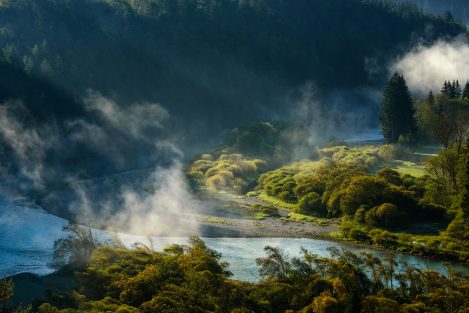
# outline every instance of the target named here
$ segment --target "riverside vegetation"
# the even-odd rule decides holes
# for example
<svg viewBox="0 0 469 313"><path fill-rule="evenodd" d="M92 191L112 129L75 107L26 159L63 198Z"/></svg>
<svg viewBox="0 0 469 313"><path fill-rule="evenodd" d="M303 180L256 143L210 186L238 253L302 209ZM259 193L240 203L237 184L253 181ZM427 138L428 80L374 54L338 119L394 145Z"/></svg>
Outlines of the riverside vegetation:
<svg viewBox="0 0 469 313"><path fill-rule="evenodd" d="M318 257L304 249L301 257L289 259L279 248L265 246L266 257L256 259L259 269L260 283L250 283L230 279L229 266L219 260L220 254L208 248L203 241L193 236L187 245L174 245L166 247L163 252L156 252L144 245L130 250L117 245L98 247L87 262L75 268L75 274L80 283L79 289L66 294L50 293L47 300L35 303L38 313L113 312L126 313L149 312L228 312L237 313L260 312L309 312L328 313L351 312L371 313L386 312L467 312L469 287L467 280L459 276L449 267L447 276L441 275L434 271L422 270L411 265L399 264L391 254L382 260L367 254L356 255L344 250L330 249L331 257ZM11 281L5 280L0 283L13 289ZM3 298L7 304L9 293ZM11 312L4 306L4 312Z"/></svg>
<svg viewBox="0 0 469 313"><path fill-rule="evenodd" d="M381 114L381 123L387 143L349 146L335 142L312 148L306 158L289 164L286 160L292 157L293 146L285 147L283 142L285 127L278 123L258 123L239 128L231 132L225 146L206 154L189 166L188 174L198 187L237 193L246 193L269 203L273 206L291 210L291 215L307 217L323 222L330 218L339 219L341 223L340 232L330 234L331 238L359 242L407 253L451 259L469 263L469 206L469 141L469 82L462 88L457 81L445 82L441 92L435 96L431 91L427 98L414 102L402 76L395 73L391 79L384 93ZM443 147L434 149L433 155L419 152L424 144ZM305 128L290 128L289 133L306 133Z"/></svg>

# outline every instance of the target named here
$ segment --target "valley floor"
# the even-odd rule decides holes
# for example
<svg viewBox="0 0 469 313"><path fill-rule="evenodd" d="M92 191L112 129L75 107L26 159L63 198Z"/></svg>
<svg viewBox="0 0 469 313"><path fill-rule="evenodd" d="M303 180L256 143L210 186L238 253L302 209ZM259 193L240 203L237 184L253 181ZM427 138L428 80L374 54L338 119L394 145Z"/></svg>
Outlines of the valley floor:
<svg viewBox="0 0 469 313"><path fill-rule="evenodd" d="M290 210L282 207L277 207L279 213L279 217L268 217L261 219L255 219L245 214L246 209L254 205L273 205L269 203L252 197L233 195L234 194L216 192L211 194L218 202L228 204L226 210L231 212L236 211L240 213L239 217L233 215L221 218L219 214L215 215L200 215L200 236L205 237L278 237L301 238L327 238L330 233L338 230L339 223L335 220L331 220L326 224L320 224L313 221L296 220L288 217Z"/></svg>

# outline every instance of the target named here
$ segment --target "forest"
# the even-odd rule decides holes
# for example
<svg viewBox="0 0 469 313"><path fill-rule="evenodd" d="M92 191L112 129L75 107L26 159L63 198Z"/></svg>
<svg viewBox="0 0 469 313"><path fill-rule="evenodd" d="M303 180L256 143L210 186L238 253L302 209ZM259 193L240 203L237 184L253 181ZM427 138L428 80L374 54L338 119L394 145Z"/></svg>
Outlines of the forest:
<svg viewBox="0 0 469 313"><path fill-rule="evenodd" d="M417 7L375 1L347 0L325 1L242 1L220 0L213 1L117 0L43 1L21 0L2 0L0 6L0 38L2 71L11 73L0 80L0 99L21 97L36 119L65 118L82 113L76 101L88 89L98 90L105 95L115 97L124 104L145 101L157 101L165 104L171 113L184 117L187 123L194 119L207 120L211 128L204 130L199 126L198 132L219 130L221 125L231 127L247 121L245 114L255 120L263 106L272 111L282 110L279 98L293 88L312 80L322 89L349 88L383 83L381 74L387 70L373 65L387 62L410 47L415 36L428 43L442 37L452 38L464 33L466 27L443 17L422 14ZM338 76L334 69L342 69Z"/></svg>

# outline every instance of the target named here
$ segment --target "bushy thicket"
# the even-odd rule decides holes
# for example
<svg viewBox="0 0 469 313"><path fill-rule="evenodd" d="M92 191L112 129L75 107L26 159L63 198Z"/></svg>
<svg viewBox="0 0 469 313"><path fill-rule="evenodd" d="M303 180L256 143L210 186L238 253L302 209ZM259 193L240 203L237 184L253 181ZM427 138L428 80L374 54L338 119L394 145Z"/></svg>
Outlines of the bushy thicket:
<svg viewBox="0 0 469 313"><path fill-rule="evenodd" d="M340 146L337 146L321 148L317 150L319 156L326 157L330 158L333 162L343 164L361 166L366 168L371 169L377 165L381 161L382 157L381 148L376 146L371 146L351 147L344 145Z"/></svg>
<svg viewBox="0 0 469 313"><path fill-rule="evenodd" d="M42 303L37 310L41 313L110 312L159 312L230 312L234 313L261 312L318 312L322 313L345 312L377 313L392 312L446 312L450 305L453 312L464 312L468 305L469 284L450 269L447 277L430 270L422 270L411 265L398 264L392 254L382 260L369 254L356 255L344 250L330 249L331 257L318 257L305 250L299 258L288 259L282 251L274 247L265 247L266 257L257 259L261 283L242 282L230 279L227 265L219 261L220 254L208 248L199 238L192 238L188 246L172 245L161 252L156 252L143 248L131 249L103 247L96 250L87 269L78 273L81 283L80 291L60 296L50 295L49 303Z"/></svg>
<svg viewBox="0 0 469 313"><path fill-rule="evenodd" d="M283 167L277 170L263 174L259 180L259 188L269 195L285 201L298 204L298 210L303 213L318 214L324 214L330 217L344 215L351 217L358 215L363 215L364 219L358 219L363 223L387 227L396 225L399 220L401 226L407 221L415 222L423 219L432 220L440 220L445 218L445 209L438 206L421 201L425 193L425 188L428 177L416 178L409 175L401 175L392 169L386 168L379 170L374 174L369 174L365 168L354 164L340 163L309 162L305 162ZM313 168L308 170L308 166Z"/></svg>
<svg viewBox="0 0 469 313"><path fill-rule="evenodd" d="M211 154L207 153L202 155L200 159L192 163L188 170L189 177L197 182L197 183L210 189L219 190L226 190L239 193L244 191L248 185L255 181L259 173L265 165L265 161L258 159L249 159L240 154L221 154L217 159Z"/></svg>
<svg viewBox="0 0 469 313"><path fill-rule="evenodd" d="M360 147L355 147L340 146L318 149L317 154L321 157L320 161L304 161L291 164L261 175L258 188L268 195L293 204L298 204L297 208L301 213L318 214L333 216L345 215L352 216L360 209L368 214L366 223L385 226L392 226L396 220L405 221L410 218L414 219L419 216L429 216L423 213L425 205L420 201L424 196L428 177L416 178L409 175L404 175L385 167L380 169L374 174L369 173L384 165L399 154L399 148L389 145L379 147L370 146ZM440 218L441 214L434 209L431 213L431 218Z"/></svg>

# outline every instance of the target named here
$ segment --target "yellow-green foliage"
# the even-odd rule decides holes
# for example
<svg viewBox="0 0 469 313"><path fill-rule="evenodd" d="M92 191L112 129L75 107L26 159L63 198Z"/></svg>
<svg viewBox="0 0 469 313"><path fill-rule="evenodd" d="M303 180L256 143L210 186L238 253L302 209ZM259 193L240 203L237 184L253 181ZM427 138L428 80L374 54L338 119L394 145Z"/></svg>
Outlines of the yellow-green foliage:
<svg viewBox="0 0 469 313"><path fill-rule="evenodd" d="M277 206L284 208L292 209L292 210L296 208L296 205L294 204L283 201L275 197L271 196L269 196L266 192L262 192L258 195L258 199L265 201Z"/></svg>
<svg viewBox="0 0 469 313"><path fill-rule="evenodd" d="M208 188L216 190L226 190L238 192L242 192L246 186L256 178L261 168L265 165L265 161L258 159L249 159L240 154L222 154L217 158L210 154L203 154L200 159L194 162L190 167L188 171L189 176Z"/></svg>
<svg viewBox="0 0 469 313"><path fill-rule="evenodd" d="M395 160L387 164L391 167L391 168L402 174L407 174L416 177L421 177L425 175L426 174L425 167L424 165L420 165L413 162L407 161Z"/></svg>
<svg viewBox="0 0 469 313"><path fill-rule="evenodd" d="M326 157L319 161L303 161L294 163L264 174L259 177L259 185L264 188L268 196L278 196L286 191L294 194L294 188L298 182L307 179L316 173L318 169L330 163ZM280 199L289 202L296 202L293 195L292 198L280 197Z"/></svg>
<svg viewBox="0 0 469 313"><path fill-rule="evenodd" d="M283 217L282 219L285 220L289 220L302 221L316 223L320 225L325 226L329 224L329 222L327 219L323 219L310 216L298 213L292 212L290 212L287 217Z"/></svg>
<svg viewBox="0 0 469 313"><path fill-rule="evenodd" d="M224 218L216 216L209 216L202 218L202 221L210 223L219 224L229 225L233 225L234 223Z"/></svg>
<svg viewBox="0 0 469 313"><path fill-rule="evenodd" d="M319 155L329 157L333 162L358 166L362 166L370 169L377 165L380 160L379 152L379 148L375 146L349 147L347 146L337 146L333 147L323 148L318 150Z"/></svg>
<svg viewBox="0 0 469 313"><path fill-rule="evenodd" d="M296 205L301 198L312 192L322 195L325 190L326 186L325 178L328 174L329 169L337 166L329 158L325 157L318 161L305 161L297 162L287 166L282 167L274 171L268 172L260 176L259 181L259 187L264 191L261 195L263 200L293 209L297 209ZM280 200L277 204L275 199Z"/></svg>
<svg viewBox="0 0 469 313"><path fill-rule="evenodd" d="M412 265L401 264L392 254L381 258L365 253L358 255L346 250L330 249L332 258L318 256L303 249L301 255L292 260L279 248L268 246L264 248L266 256L255 259L259 269L260 283L241 282L228 278L227 263L220 261L221 254L209 248L198 238L190 238L190 245L173 245L160 252L155 252L148 248L139 248L132 250L102 246L94 252L91 262L86 269L77 273L80 278L80 291L83 295L76 293L55 295L39 307L38 313L87 313L110 312L124 313L217 312L330 312L448 312L448 302L455 312L464 312L469 305L467 280L456 275L446 277L434 271L424 270ZM385 231L377 230L369 233L378 241L391 244L397 238ZM404 310L415 304L419 310ZM399 278L399 284L394 283L395 276ZM8 309L4 312L14 312Z"/></svg>
<svg viewBox="0 0 469 313"><path fill-rule="evenodd" d="M384 167L389 167L398 171L395 175L404 174L419 177L424 176L424 167L411 162L391 159L402 149L391 145L369 146L355 147L339 146L317 149L318 155L322 158L318 161L303 161L284 166L276 170L264 174L258 179L260 189L264 192L261 196L271 203L275 203L274 198L284 203L296 205L302 203L296 209L298 213L323 214L324 206L328 207L328 214L337 215L340 211L340 200L347 182L353 177L375 172ZM319 205L319 201L303 201L299 201L311 193L321 195L323 206ZM415 189L412 181L408 188Z"/></svg>
<svg viewBox="0 0 469 313"><path fill-rule="evenodd" d="M268 206L256 204L248 208L251 212L252 217L256 220L262 220L269 217L279 217L279 213L277 208L272 206Z"/></svg>

